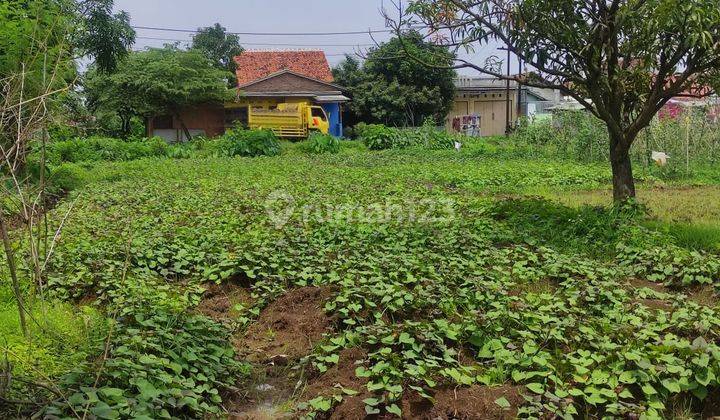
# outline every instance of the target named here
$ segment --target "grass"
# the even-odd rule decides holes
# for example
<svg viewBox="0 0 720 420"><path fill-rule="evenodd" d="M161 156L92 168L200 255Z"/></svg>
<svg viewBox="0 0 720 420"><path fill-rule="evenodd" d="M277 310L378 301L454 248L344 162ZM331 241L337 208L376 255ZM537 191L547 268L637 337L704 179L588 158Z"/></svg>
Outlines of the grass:
<svg viewBox="0 0 720 420"><path fill-rule="evenodd" d="M649 209L649 219L645 222L646 226L669 236L673 238L678 245L690 248L714 251L720 250L720 188L715 186L686 187L648 188L641 187L638 191L638 201ZM565 192L554 192L544 195L550 199L569 206L580 206L584 205L599 206L607 205L612 196L611 190L594 190L569 193Z"/></svg>
<svg viewBox="0 0 720 420"><path fill-rule="evenodd" d="M89 331L76 304L91 300L98 314L120 313L117 335L127 342L113 342L108 354L115 363L95 388L79 380L64 382L75 403L54 405L54 414L90 406L91 414L148 415L208 416L242 397L234 388L248 378L222 368L245 333L279 297L296 288L317 287L327 291L322 304L288 312L328 317L329 328L313 339L310 351L282 368L306 374L288 380L290 389L317 389L317 381L353 383L349 391L330 386L317 395L303 394L283 406L297 414L323 416L357 402L360 412L394 413L417 397L439 395L444 390L483 389L491 384L504 387L534 398L510 407L519 416L663 416L673 410L698 414L703 408L702 394L717 392L720 373L720 312L712 298L700 305L683 294L720 283L720 269L710 227L717 223L719 187L658 189L654 179L642 180L640 198L655 216L647 221L639 211L608 209L608 167L546 158L530 159L491 143L478 141L456 150L430 151L418 148L369 152L358 142L343 142L337 154L308 155L300 145L283 143L281 157L148 159L87 165L86 184L70 194L51 215L51 230L73 204L48 274L49 294L59 302L52 316L67 333L67 346L78 359L93 360L100 354L75 349ZM242 288L243 305L217 294L211 306L213 319L194 317L209 299L204 292L211 283ZM645 306L643 292L629 284L636 278L667 284L669 292L662 305ZM286 325L303 325L302 319L283 318L283 311L275 311L276 320L259 341L271 342L287 335ZM1 313L9 343L22 343L9 305ZM64 364L54 375L79 362L57 350L57 342L49 342L45 349ZM363 357L344 367L339 354L356 347ZM176 389L202 397L187 402L189 408L177 407ZM269 366L256 361L251 370L261 377ZM672 404L676 395L689 396L681 410ZM213 349L207 348L206 329L213 331ZM253 355L278 356L258 347ZM349 378L326 377L349 370ZM297 403L308 401L311 408L299 409ZM214 385L190 386L206 380ZM152 378L143 372L152 365Z"/></svg>

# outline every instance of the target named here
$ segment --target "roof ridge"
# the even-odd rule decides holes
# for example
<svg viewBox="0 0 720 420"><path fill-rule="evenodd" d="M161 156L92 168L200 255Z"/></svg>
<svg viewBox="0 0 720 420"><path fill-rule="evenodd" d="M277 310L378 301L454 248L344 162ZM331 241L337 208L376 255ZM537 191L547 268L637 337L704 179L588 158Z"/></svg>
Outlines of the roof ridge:
<svg viewBox="0 0 720 420"><path fill-rule="evenodd" d="M308 48L295 48L291 49L285 48L280 49L249 49L245 50L237 56L234 56L238 57L246 53L252 53L277 52L314 52L321 53L325 54L322 49Z"/></svg>
<svg viewBox="0 0 720 420"><path fill-rule="evenodd" d="M237 65L236 73L239 87L267 77L282 70L288 70L302 76L329 83L333 81L332 73L324 51L315 49L284 49L280 50L274 49L263 49L259 50L248 50L233 58Z"/></svg>

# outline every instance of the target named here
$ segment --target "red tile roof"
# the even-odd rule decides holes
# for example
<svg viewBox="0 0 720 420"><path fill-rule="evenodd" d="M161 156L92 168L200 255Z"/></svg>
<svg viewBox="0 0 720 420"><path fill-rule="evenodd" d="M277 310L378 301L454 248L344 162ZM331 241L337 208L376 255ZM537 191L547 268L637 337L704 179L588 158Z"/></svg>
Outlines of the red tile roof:
<svg viewBox="0 0 720 420"><path fill-rule="evenodd" d="M331 83L333 79L329 64L323 51L246 51L234 58L237 64L237 75L239 87L283 70L289 70L295 73L321 81Z"/></svg>

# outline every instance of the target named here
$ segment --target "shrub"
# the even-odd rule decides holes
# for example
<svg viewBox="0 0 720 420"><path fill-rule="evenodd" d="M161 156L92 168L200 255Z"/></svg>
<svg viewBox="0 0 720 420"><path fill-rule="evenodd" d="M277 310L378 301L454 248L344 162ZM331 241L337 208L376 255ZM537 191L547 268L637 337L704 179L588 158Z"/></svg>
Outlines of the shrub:
<svg viewBox="0 0 720 420"><path fill-rule="evenodd" d="M48 181L51 192L67 192L75 190L82 186L87 178L87 171L77 164L71 163L64 163L50 170Z"/></svg>
<svg viewBox="0 0 720 420"><path fill-rule="evenodd" d="M215 154L228 157L241 156L249 157L266 156L275 156L280 154L280 145L277 138L273 132L269 130L245 130L238 126L228 131L210 147L215 149Z"/></svg>
<svg viewBox="0 0 720 420"><path fill-rule="evenodd" d="M357 135L367 146L371 150L379 150L408 147L413 144L414 140L411 136L404 133L399 129L379 124L364 124L360 123L354 128Z"/></svg>
<svg viewBox="0 0 720 420"><path fill-rule="evenodd" d="M48 162L57 165L66 162L123 161L133 160L145 157L157 157L166 156L169 148L168 144L161 138L155 138L127 141L111 138L92 137L87 139L77 139L52 142L48 144L46 153ZM35 156L39 155L40 151L35 151Z"/></svg>
<svg viewBox="0 0 720 420"><path fill-rule="evenodd" d="M416 136L416 143L421 144L425 147L433 150L448 149L454 148L455 138L453 136L443 129L438 129L435 123L432 119L427 119L421 128L415 130Z"/></svg>
<svg viewBox="0 0 720 420"><path fill-rule="evenodd" d="M540 148L542 153L547 155L573 159L585 162L606 162L609 158L609 141L607 137L607 130L601 121L586 111L565 111L553 113L552 119L537 119L533 121L523 120L514 135L514 141L522 146L528 146L532 148Z"/></svg>
<svg viewBox="0 0 720 420"><path fill-rule="evenodd" d="M301 146L302 150L308 153L316 154L331 153L337 153L340 149L340 143L339 139L331 135L314 132L309 137Z"/></svg>

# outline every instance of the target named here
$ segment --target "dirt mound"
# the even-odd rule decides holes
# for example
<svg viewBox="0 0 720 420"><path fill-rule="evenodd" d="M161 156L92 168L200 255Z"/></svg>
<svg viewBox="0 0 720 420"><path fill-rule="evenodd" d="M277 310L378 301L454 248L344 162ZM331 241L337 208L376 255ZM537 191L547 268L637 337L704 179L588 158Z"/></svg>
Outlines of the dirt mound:
<svg viewBox="0 0 720 420"><path fill-rule="evenodd" d="M355 371L361 361L366 360L367 354L362 348L351 348L340 351L338 364L330 368L323 374L317 377L309 382L305 394L310 398L314 398L318 396L329 396L340 391L334 387L338 384L345 388L363 393L368 382L367 378L359 378L355 375Z"/></svg>
<svg viewBox="0 0 720 420"><path fill-rule="evenodd" d="M517 410L525 401L519 392L524 388L511 386L495 387L489 387L477 385L468 388L446 389L439 390L434 394L435 404L413 391L408 391L403 398L402 405L403 419L453 420L458 419L466 420L477 419L514 419L517 415ZM371 395L364 390L358 395L344 398L342 403L336 407L330 418L338 420L342 419L357 420L369 418L366 414L363 400ZM510 408L504 409L494 402L503 396L510 404ZM374 418L390 419L395 417L388 415Z"/></svg>
<svg viewBox="0 0 720 420"><path fill-rule="evenodd" d="M522 387L503 386L499 387L490 387L477 385L467 388L445 389L438 390L434 395L435 405L413 392L403 399L403 417L410 419L515 419L518 407L524 403L524 399L520 394ZM494 402L503 396L510 404L510 408L504 409Z"/></svg>
<svg viewBox="0 0 720 420"><path fill-rule="evenodd" d="M331 320L325 313L323 308L326 301L332 293L332 288L304 287L289 291L262 311L257 321L252 324L244 335L235 339L236 347L240 356L250 361L257 362L273 361L277 364L282 364L309 354L316 343L322 339L322 335L327 332L331 324Z"/></svg>
<svg viewBox="0 0 720 420"><path fill-rule="evenodd" d="M228 281L220 284L212 283L205 285L206 290L202 297L200 304L196 308L197 312L219 321L235 318L238 314L234 310L234 306L238 304L242 304L246 306L251 306L252 302L251 293L249 289L241 284L233 281Z"/></svg>

